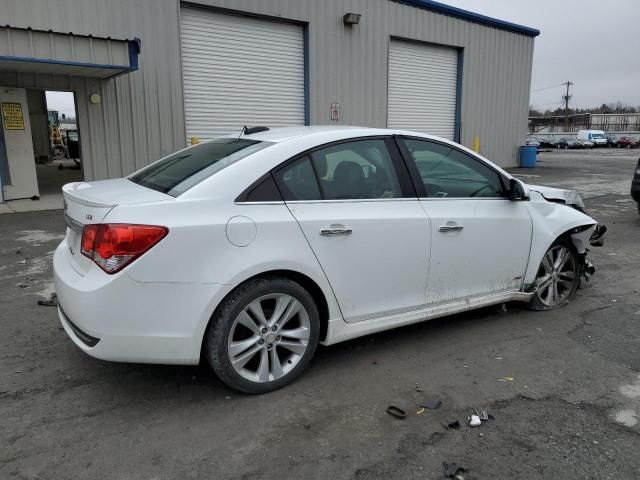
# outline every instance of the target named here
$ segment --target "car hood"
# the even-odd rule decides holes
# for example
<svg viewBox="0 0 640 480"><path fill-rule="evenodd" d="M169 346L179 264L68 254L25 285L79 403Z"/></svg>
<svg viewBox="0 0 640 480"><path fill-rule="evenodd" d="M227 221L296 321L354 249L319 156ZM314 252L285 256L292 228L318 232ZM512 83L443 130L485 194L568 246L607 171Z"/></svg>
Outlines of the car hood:
<svg viewBox="0 0 640 480"><path fill-rule="evenodd" d="M573 190L556 188L552 187L533 185L527 184L530 190L540 193L545 199L549 200L562 201L568 205L576 205L584 209L584 204L580 195L577 191Z"/></svg>

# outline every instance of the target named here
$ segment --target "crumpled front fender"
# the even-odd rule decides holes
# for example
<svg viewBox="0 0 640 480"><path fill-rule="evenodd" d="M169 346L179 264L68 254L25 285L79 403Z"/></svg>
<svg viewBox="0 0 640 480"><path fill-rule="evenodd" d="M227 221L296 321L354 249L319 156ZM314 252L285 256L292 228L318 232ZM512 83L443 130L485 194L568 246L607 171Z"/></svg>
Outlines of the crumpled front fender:
<svg viewBox="0 0 640 480"><path fill-rule="evenodd" d="M568 205L548 201L538 192L531 190L529 208L533 226L531 249L524 282L525 289L534 282L541 262L544 255L556 239L562 235L575 229L570 235L578 253L582 254L586 252L590 238L597 224L596 220Z"/></svg>

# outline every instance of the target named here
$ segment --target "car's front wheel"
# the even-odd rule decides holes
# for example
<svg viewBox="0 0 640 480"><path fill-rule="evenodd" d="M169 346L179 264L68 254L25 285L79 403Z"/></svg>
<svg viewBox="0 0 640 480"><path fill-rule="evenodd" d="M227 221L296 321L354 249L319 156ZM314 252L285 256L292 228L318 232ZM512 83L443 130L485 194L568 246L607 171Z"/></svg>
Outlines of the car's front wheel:
<svg viewBox="0 0 640 480"><path fill-rule="evenodd" d="M266 277L252 280L241 286L223 301L213 318L205 339L205 353L210 365L219 378L231 388L247 393L263 393L280 388L290 383L302 373L312 357L318 344L320 321L317 307L311 295L297 283L283 277Z"/></svg>
<svg viewBox="0 0 640 480"><path fill-rule="evenodd" d="M533 310L548 310L560 307L567 304L574 298L580 282L581 266L578 255L574 247L568 242L564 240L558 240L548 249L543 258L535 281L536 285L536 292L528 306Z"/></svg>

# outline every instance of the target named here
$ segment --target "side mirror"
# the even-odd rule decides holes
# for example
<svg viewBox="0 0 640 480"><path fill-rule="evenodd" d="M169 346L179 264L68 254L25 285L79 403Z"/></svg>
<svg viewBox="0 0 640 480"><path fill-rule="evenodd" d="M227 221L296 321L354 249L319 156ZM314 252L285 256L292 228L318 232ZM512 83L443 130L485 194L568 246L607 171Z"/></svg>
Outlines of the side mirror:
<svg viewBox="0 0 640 480"><path fill-rule="evenodd" d="M510 178L509 183L509 199L513 201L521 201L529 199L529 190L527 186L522 182L514 178Z"/></svg>

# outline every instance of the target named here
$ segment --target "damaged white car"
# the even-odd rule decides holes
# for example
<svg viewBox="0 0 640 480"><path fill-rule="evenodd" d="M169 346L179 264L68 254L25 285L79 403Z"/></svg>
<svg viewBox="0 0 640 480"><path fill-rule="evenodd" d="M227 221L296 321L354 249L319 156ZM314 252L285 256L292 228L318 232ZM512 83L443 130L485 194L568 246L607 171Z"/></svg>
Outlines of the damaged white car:
<svg viewBox="0 0 640 480"><path fill-rule="evenodd" d="M516 299L540 311L562 306L573 298L582 276L594 273L586 255L589 244L601 244L605 229L583 212L580 197L574 192L526 185L481 156L451 141L412 132L351 127L309 127L274 129L257 127L184 149L122 179L65 185L67 234L54 255L55 282L62 325L76 345L91 356L111 361L187 364L207 362L224 383L243 392L260 393L283 387L301 374L320 343L328 345L391 328Z"/></svg>

